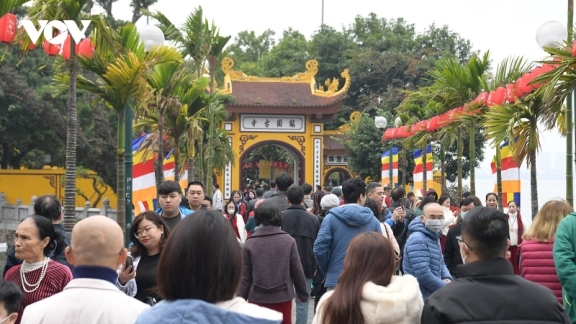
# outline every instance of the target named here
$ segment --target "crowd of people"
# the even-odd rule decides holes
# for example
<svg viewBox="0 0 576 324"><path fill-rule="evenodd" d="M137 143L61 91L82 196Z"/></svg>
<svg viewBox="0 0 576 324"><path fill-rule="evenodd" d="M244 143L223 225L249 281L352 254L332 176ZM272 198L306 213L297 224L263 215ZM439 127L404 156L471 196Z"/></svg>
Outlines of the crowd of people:
<svg viewBox="0 0 576 324"><path fill-rule="evenodd" d="M138 214L130 226L130 248L124 248L124 233L118 224L106 216L92 216L79 221L70 234L61 226L62 208L56 196L46 195L35 200L34 213L19 224L0 284L0 323L292 323L292 307L295 302L296 324L307 324L310 299L314 299L314 323L470 323L491 322L514 323L576 323L576 215L570 205L561 200L549 201L541 208L530 227L525 230L517 201L506 202L506 213L499 210L497 194L487 193L484 206L479 198L468 193L459 202L430 188L422 198L399 187L392 189L377 182L367 183L355 177L337 187L314 188L308 184L296 185L289 174L281 173L269 184L252 183L244 192L236 190L224 201L218 185L214 183L212 197L206 196L204 183L191 181L184 193L176 181L164 181L157 188L159 208Z"/></svg>

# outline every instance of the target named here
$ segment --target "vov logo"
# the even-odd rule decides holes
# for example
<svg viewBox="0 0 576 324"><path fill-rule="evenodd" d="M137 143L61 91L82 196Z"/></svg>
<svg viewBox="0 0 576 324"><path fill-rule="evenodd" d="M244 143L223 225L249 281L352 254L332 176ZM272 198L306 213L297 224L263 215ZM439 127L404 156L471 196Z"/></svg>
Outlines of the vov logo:
<svg viewBox="0 0 576 324"><path fill-rule="evenodd" d="M44 33L44 37L50 44L57 45L62 45L69 34L71 35L77 45L83 38L86 38L85 34L91 22L90 20L81 20L82 26L82 31L78 26L74 20L55 20L51 21L45 20L38 20L38 22L40 29L36 29L36 25L30 20L22 20L22 25L33 43L36 43L43 32ZM59 35L54 36L54 28L61 32Z"/></svg>

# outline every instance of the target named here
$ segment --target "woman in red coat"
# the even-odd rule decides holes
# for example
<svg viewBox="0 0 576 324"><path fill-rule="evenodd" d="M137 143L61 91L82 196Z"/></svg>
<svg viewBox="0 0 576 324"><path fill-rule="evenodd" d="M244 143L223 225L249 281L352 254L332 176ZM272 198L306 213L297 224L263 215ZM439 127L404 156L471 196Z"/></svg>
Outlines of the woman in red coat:
<svg viewBox="0 0 576 324"><path fill-rule="evenodd" d="M544 204L536 216L531 226L523 236L524 240L522 244L520 255L521 263L521 274L523 278L534 282L549 288L553 291L560 303L562 303L562 287L557 276L553 256L553 246L557 228L564 217L573 211L572 207L562 200L551 200Z"/></svg>
<svg viewBox="0 0 576 324"><path fill-rule="evenodd" d="M518 204L514 201L510 201L508 204L508 212L506 215L508 219L510 232L510 259L509 259L513 266L515 275L520 275L519 264L519 247L522 243L523 227L522 218L519 212Z"/></svg>

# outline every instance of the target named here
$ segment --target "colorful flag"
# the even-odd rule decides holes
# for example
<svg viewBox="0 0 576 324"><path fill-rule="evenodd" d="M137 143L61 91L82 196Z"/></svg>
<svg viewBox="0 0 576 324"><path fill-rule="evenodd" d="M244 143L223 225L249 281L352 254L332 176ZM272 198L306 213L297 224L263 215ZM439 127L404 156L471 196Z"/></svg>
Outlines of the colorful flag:
<svg viewBox="0 0 576 324"><path fill-rule="evenodd" d="M147 160L143 160L144 151L138 152L138 148L148 135L145 135L133 141L132 149L134 153L132 174L133 180L133 190L132 197L134 202L135 215L147 210L153 210L159 207L157 203L156 180L154 170L154 156L151 154ZM173 155L169 153L164 161L163 167L165 180L174 180L175 159ZM187 170L180 178L180 184L182 188L187 188Z"/></svg>
<svg viewBox="0 0 576 324"><path fill-rule="evenodd" d="M501 166L502 190L502 201L505 206L511 201L514 200L519 206L521 196L520 194L521 190L520 169L514 160L512 152L507 141L500 146ZM491 163L492 173L496 175L496 158L495 155ZM498 193L497 181L494 186L494 192Z"/></svg>
<svg viewBox="0 0 576 324"><path fill-rule="evenodd" d="M423 156L423 150L414 150L413 156L415 163L415 168L413 172L414 188L414 192L421 197L425 197L424 186L424 176L423 169L424 171ZM433 171L432 148L430 144L426 148L426 188L433 188Z"/></svg>
<svg viewBox="0 0 576 324"><path fill-rule="evenodd" d="M381 177L381 181L384 186L391 184L390 177L390 150L386 150L388 151L383 152L381 156L382 169ZM392 151L392 171L393 177L392 181L393 187L398 186L398 148L393 146Z"/></svg>

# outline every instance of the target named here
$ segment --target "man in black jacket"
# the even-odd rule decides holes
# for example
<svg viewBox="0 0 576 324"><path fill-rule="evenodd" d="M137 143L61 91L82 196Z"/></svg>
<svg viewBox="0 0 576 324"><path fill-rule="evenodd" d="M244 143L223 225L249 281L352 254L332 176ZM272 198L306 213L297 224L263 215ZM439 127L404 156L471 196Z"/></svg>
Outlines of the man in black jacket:
<svg viewBox="0 0 576 324"><path fill-rule="evenodd" d="M304 190L299 186L293 186L287 189L287 198L290 205L286 210L282 212L282 224L281 229L289 234L295 239L302 266L306 279L307 290L309 295L316 265L313 247L320 227L318 218L314 215L306 211L303 205L304 197ZM308 301L302 303L296 300L296 324L307 323L308 313Z"/></svg>
<svg viewBox="0 0 576 324"><path fill-rule="evenodd" d="M388 215L386 215L387 220L386 221L390 226L399 245L401 253L404 254L404 247L409 235L408 226L415 216L413 211L405 206L406 197L406 190L400 187L396 187L391 192L392 203L390 207ZM395 209L402 209L403 213L394 212L397 210Z"/></svg>
<svg viewBox="0 0 576 324"><path fill-rule="evenodd" d="M266 198L266 196L264 193L264 198L269 202L273 203L282 211L286 210L289 206L287 199L287 191L290 186L294 183L294 180L290 174L286 173L281 173L276 176L275 180L277 190L270 198Z"/></svg>
<svg viewBox="0 0 576 324"><path fill-rule="evenodd" d="M449 229L444 247L443 255L445 263L453 278L457 278L458 276L456 270L457 266L463 264L463 262L460 254L459 243L456 237L461 236L461 221L453 227ZM474 200L471 198L466 198L460 201L460 211L461 209L460 218L464 220L468 212L474 208Z"/></svg>
<svg viewBox="0 0 576 324"><path fill-rule="evenodd" d="M483 207L477 207L467 213L462 224L462 236L458 238L464 264L457 267L459 278L433 293L426 301L422 315L422 324L479 323L564 323L569 324L570 320L550 289L514 275L512 264L503 258L510 244L509 237L509 225L506 217L500 210Z"/></svg>

